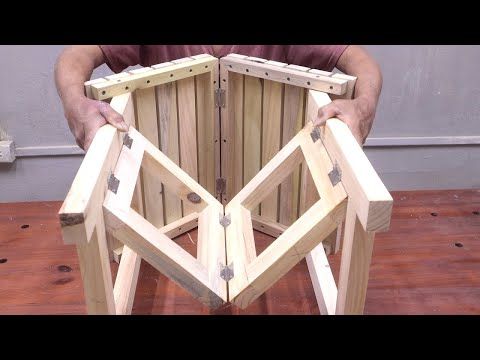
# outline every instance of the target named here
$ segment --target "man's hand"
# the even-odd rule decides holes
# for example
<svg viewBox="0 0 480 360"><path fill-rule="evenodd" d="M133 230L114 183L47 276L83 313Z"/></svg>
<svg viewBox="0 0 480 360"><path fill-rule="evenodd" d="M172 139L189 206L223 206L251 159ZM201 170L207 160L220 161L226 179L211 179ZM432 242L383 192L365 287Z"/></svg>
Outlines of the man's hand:
<svg viewBox="0 0 480 360"><path fill-rule="evenodd" d="M128 126L121 115L114 110L108 103L102 101L92 100L84 96L65 104L65 113L70 129L72 132L78 145L83 149L87 151L95 135L99 128L107 123L109 123L121 131L128 131Z"/></svg>
<svg viewBox="0 0 480 360"><path fill-rule="evenodd" d="M58 92L63 104L65 116L77 143L81 148L87 151L98 129L107 123L109 123L121 131L128 131L128 127L121 115L111 108L109 104L105 102L88 99L84 93L84 82L90 78L94 68L98 67L105 62L105 58L99 46L93 45L76 45L65 49L59 57L55 66L55 79Z"/></svg>
<svg viewBox="0 0 480 360"><path fill-rule="evenodd" d="M359 144L363 145L372 127L377 105L379 98L383 82L380 68L373 58L362 47L354 45L350 45L345 50L337 62L336 67L344 73L357 77L355 87L353 100L337 99L319 109L318 118L315 122L316 125L324 125L328 119L335 117L347 124Z"/></svg>
<svg viewBox="0 0 480 360"><path fill-rule="evenodd" d="M317 118L313 125L324 125L328 119L335 117L347 124L358 143L362 146L364 143L370 131L374 116L375 116L375 107L370 105L369 102L360 98L352 100L337 99L319 109Z"/></svg>

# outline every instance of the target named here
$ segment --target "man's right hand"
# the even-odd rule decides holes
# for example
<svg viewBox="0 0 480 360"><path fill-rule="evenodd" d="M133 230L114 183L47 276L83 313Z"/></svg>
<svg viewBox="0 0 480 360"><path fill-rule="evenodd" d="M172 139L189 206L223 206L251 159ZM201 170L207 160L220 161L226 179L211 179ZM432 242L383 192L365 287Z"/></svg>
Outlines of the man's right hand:
<svg viewBox="0 0 480 360"><path fill-rule="evenodd" d="M55 67L55 78L56 86L64 107L64 113L77 144L83 149L87 151L93 140L96 133L100 127L108 123L122 131L128 131L128 127L121 115L111 108L109 104L103 101L93 100L86 97L84 91L84 82L90 78L94 69L104 63L105 59L102 51L100 47L96 45L76 45L64 49L57 60Z"/></svg>
<svg viewBox="0 0 480 360"><path fill-rule="evenodd" d="M74 136L77 144L84 150L87 151L92 142L95 135L100 127L108 123L122 131L128 131L128 126L121 115L117 112L106 102L95 100L82 96L69 101L65 105L65 113L70 129Z"/></svg>

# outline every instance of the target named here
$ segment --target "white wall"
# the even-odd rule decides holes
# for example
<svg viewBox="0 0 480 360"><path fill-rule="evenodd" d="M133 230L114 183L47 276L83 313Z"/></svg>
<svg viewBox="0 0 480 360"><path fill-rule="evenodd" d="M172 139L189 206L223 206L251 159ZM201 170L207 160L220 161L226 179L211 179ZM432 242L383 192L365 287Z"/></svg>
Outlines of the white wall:
<svg viewBox="0 0 480 360"><path fill-rule="evenodd" d="M367 144L366 153L390 190L411 189L480 188L480 73L477 68L480 63L480 46L366 46L381 64L384 76L384 86L373 130ZM20 154L27 155L58 153L75 153L74 141L63 115L63 110L55 89L53 77L54 63L63 46L0 46L0 138L8 137L14 140ZM20 157L12 164L0 164L0 202L40 200L63 200L82 159L78 154L77 155ZM104 66L94 72L93 78L104 76L112 72ZM454 145L458 142L476 143L476 145ZM434 146L439 143L448 143L453 145ZM401 146L390 147L393 142Z"/></svg>

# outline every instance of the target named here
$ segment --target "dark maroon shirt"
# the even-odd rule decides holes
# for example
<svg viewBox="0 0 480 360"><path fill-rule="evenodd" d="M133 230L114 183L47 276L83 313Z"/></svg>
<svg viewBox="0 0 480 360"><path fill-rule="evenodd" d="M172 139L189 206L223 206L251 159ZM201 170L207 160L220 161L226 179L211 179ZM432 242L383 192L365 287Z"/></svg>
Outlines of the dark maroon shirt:
<svg viewBox="0 0 480 360"><path fill-rule="evenodd" d="M133 66L139 64L143 66L149 66L182 58L200 54L207 53L217 57L222 57L231 53L235 53L248 56L252 56L321 70L332 71L341 55L348 45L224 45L220 52L215 53L212 45L99 45L105 56L107 65L116 73L120 72L129 66Z"/></svg>

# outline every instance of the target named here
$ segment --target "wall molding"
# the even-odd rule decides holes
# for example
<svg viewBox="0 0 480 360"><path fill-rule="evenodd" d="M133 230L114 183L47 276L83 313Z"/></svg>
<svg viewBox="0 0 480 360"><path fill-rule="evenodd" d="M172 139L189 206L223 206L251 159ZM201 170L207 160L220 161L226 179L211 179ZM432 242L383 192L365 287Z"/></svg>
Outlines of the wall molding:
<svg viewBox="0 0 480 360"><path fill-rule="evenodd" d="M61 146L44 146L22 147L15 147L15 154L17 158L26 157L52 156L69 156L84 155L85 153L81 148L76 145L65 145Z"/></svg>
<svg viewBox="0 0 480 360"><path fill-rule="evenodd" d="M480 136L440 136L436 137L381 137L367 138L364 147L391 147L414 146L445 146L468 145L480 145Z"/></svg>
<svg viewBox="0 0 480 360"><path fill-rule="evenodd" d="M480 145L480 136L444 136L440 137L379 137L367 138L364 148L385 147L425 146L446 146L469 145ZM65 145L61 146L44 146L22 147L17 147L15 151L16 158L27 157L50 156L75 156L84 155L85 153L81 148L76 145Z"/></svg>

